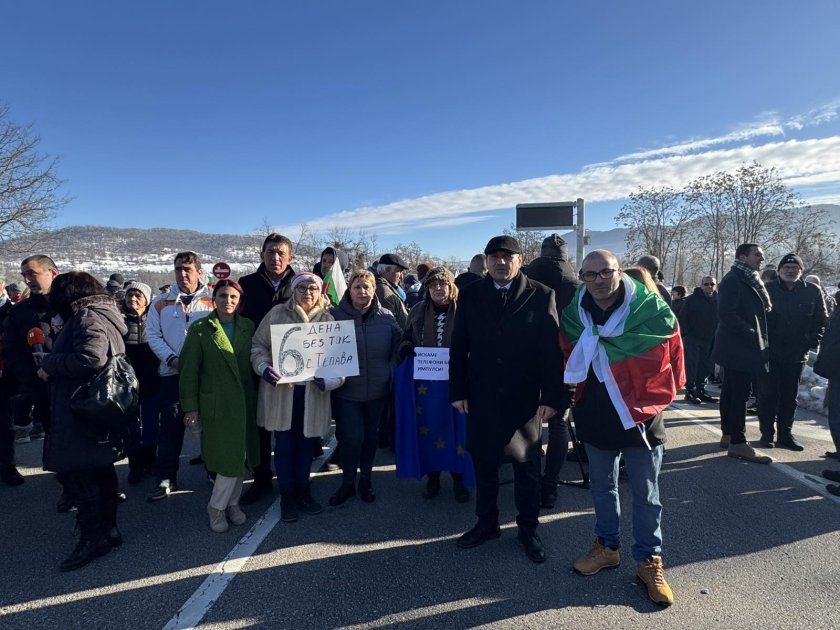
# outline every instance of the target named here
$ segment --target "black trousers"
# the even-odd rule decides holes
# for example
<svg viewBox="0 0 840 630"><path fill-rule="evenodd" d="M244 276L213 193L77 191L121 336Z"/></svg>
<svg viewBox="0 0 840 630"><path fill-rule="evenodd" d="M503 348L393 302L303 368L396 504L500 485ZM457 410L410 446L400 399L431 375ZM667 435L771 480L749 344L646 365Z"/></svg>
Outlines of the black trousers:
<svg viewBox="0 0 840 630"><path fill-rule="evenodd" d="M529 461L513 463L514 481L514 499L518 513L516 521L521 531L532 533L537 529L540 504L540 463L537 459ZM473 459L476 476L476 513L480 524L489 528L497 526L499 519L498 501L499 483L499 464Z"/></svg>
<svg viewBox="0 0 840 630"><path fill-rule="evenodd" d="M771 359L769 372L760 376L757 399L758 405L758 416L762 436L772 438L774 433L776 427L779 440L790 436L797 404L798 387L803 367L803 363L778 362Z"/></svg>
<svg viewBox="0 0 840 630"><path fill-rule="evenodd" d="M704 391L706 380L713 366L710 354L711 350L711 341L705 342L685 335L683 339L686 379L686 391L697 393Z"/></svg>
<svg viewBox="0 0 840 630"><path fill-rule="evenodd" d="M726 367L723 376L720 401L721 428L723 435L729 435L731 444L737 444L746 442L745 430L746 414L746 402L750 394L751 384L754 377L752 373Z"/></svg>
<svg viewBox="0 0 840 630"><path fill-rule="evenodd" d="M116 525L118 481L114 466L110 465L104 467L63 473L57 475L66 493L77 508L77 519L80 529L82 538L94 539L103 534Z"/></svg>
<svg viewBox="0 0 840 630"><path fill-rule="evenodd" d="M12 408L13 410L13 392L11 379L0 377L0 471L4 471L14 467L14 432L11 427L13 419Z"/></svg>
<svg viewBox="0 0 840 630"><path fill-rule="evenodd" d="M260 462L253 470L253 477L255 485L260 485L271 486L272 476L272 472L270 463L272 450L271 445L271 432L262 427L258 427Z"/></svg>
<svg viewBox="0 0 840 630"><path fill-rule="evenodd" d="M343 483L349 485L355 484L358 469L360 478L370 479L372 475L372 468L378 444L378 434L381 418L387 403L387 397L368 401L351 401L333 395L332 403L336 424L336 435L340 451Z"/></svg>
<svg viewBox="0 0 840 630"><path fill-rule="evenodd" d="M559 474L565 462L568 453L570 438L569 427L567 423L568 409L558 411L558 412L548 420L548 441L543 476L546 481L552 483L557 483L559 479Z"/></svg>

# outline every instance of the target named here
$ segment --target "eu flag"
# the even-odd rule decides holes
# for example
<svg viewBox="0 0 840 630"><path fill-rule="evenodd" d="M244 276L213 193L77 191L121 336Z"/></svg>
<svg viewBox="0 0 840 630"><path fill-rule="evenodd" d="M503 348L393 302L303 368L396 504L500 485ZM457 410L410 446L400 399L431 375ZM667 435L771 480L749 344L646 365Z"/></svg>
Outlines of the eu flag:
<svg viewBox="0 0 840 630"><path fill-rule="evenodd" d="M465 416L457 412L449 402L449 381L415 380L413 376L414 364L413 358L409 357L397 368L395 375L396 422L396 477L421 479L426 473L438 471L464 474L465 485L472 487L476 484L471 457L465 449L466 427Z"/></svg>

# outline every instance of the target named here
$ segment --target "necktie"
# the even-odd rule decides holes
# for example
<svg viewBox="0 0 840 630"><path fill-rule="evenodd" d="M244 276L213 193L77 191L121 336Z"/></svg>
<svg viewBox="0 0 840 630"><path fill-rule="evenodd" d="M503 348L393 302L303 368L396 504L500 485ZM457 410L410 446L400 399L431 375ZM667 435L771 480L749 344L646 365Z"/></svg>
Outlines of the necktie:
<svg viewBox="0 0 840 630"><path fill-rule="evenodd" d="M509 290L507 287L503 287L499 289L499 293L500 293L502 299L503 305L506 305L509 295Z"/></svg>

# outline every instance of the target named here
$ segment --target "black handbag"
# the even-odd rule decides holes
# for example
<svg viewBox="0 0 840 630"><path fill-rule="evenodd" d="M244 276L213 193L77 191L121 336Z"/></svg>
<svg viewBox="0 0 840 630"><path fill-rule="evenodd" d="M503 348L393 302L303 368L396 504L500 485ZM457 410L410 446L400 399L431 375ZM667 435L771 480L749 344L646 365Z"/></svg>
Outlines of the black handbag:
<svg viewBox="0 0 840 630"><path fill-rule="evenodd" d="M101 368L85 383L79 386L70 397L70 408L78 420L99 431L106 432L113 432L124 430L130 419L136 416L139 403L139 383L134 370L127 356L123 353L115 353L113 345L109 339L109 357L105 365Z"/></svg>

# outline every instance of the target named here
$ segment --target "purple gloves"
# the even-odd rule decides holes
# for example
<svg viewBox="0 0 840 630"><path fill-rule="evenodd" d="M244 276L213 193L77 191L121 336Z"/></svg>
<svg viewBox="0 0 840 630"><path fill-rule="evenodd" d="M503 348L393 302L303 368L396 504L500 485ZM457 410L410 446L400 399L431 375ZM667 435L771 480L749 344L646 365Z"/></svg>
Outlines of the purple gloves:
<svg viewBox="0 0 840 630"><path fill-rule="evenodd" d="M281 376L279 372L271 366L266 366L262 373L262 378L270 385L275 386L281 381Z"/></svg>

